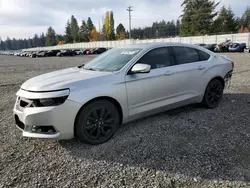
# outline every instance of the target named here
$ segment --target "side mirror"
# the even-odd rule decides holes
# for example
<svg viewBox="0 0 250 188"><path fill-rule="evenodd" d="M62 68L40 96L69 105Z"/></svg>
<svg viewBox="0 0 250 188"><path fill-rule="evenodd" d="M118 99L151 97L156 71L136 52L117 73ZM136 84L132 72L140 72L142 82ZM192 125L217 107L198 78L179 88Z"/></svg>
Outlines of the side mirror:
<svg viewBox="0 0 250 188"><path fill-rule="evenodd" d="M139 64L135 64L131 70L131 73L149 73L151 69L151 66L147 64L141 64L137 63Z"/></svg>

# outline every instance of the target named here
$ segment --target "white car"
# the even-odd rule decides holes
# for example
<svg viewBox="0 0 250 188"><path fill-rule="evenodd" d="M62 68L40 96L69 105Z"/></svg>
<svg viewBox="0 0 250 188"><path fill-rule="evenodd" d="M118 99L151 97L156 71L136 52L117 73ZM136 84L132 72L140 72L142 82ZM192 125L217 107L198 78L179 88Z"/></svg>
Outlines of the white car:
<svg viewBox="0 0 250 188"><path fill-rule="evenodd" d="M30 79L23 84L17 94L17 98L14 109L14 116L17 127L21 129L24 137L29 137L49 139L69 139L76 137L80 140L92 144L98 144L106 142L113 136L120 124L158 112L167 110L179 107L193 103L201 103L208 108L215 108L219 103L222 97L223 91L231 77L234 65L230 59L216 54L203 48L198 46L180 43L151 43L114 48L100 55L85 65L65 69L41 75Z"/></svg>
<svg viewBox="0 0 250 188"><path fill-rule="evenodd" d="M79 49L76 49L72 51L76 52L77 55L83 55L83 51Z"/></svg>

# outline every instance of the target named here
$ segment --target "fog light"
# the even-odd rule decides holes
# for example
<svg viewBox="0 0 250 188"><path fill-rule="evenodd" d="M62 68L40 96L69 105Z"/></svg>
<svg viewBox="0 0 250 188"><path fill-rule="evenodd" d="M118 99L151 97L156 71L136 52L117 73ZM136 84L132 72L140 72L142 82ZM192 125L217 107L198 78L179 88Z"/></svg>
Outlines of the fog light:
<svg viewBox="0 0 250 188"><path fill-rule="evenodd" d="M57 132L53 126L39 126L35 125L37 126L32 126L32 129L31 129L33 133L37 133L48 134L55 134Z"/></svg>

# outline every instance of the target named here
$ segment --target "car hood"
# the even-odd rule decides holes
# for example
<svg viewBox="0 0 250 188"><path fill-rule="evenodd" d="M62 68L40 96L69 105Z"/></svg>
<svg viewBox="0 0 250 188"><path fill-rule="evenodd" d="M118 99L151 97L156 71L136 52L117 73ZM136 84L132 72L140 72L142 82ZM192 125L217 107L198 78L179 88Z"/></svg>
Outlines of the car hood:
<svg viewBox="0 0 250 188"><path fill-rule="evenodd" d="M25 90L32 91L50 91L63 89L68 88L72 88L75 83L87 80L87 79L91 79L99 77L103 77L112 74L112 72L103 72L97 71L85 70L81 68L73 67L75 68L69 68L44 74L39 76L34 77L28 80L24 83L22 84L21 88Z"/></svg>

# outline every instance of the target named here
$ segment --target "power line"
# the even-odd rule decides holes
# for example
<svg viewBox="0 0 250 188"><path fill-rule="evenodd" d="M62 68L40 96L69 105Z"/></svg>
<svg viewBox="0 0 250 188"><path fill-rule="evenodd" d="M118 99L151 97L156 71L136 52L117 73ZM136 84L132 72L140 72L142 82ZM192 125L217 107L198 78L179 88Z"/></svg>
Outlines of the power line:
<svg viewBox="0 0 250 188"><path fill-rule="evenodd" d="M129 37L131 40L131 13L133 10L132 11L132 6L129 6L127 9L127 10L129 13Z"/></svg>

